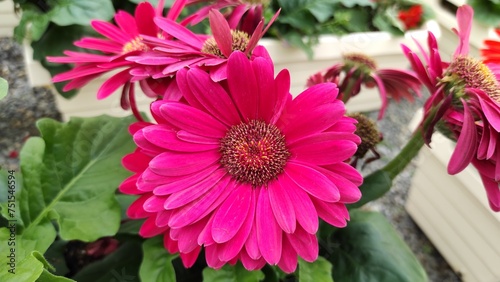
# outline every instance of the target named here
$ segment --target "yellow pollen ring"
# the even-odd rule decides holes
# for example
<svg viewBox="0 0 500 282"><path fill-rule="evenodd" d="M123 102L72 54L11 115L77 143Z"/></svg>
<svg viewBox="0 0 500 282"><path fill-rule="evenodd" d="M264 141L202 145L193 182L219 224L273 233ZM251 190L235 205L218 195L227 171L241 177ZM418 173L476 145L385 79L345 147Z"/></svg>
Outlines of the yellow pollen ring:
<svg viewBox="0 0 500 282"><path fill-rule="evenodd" d="M138 36L133 39L125 44L122 49L124 53L126 53L134 51L146 51L149 49L147 45L143 43L143 41L142 37Z"/></svg>

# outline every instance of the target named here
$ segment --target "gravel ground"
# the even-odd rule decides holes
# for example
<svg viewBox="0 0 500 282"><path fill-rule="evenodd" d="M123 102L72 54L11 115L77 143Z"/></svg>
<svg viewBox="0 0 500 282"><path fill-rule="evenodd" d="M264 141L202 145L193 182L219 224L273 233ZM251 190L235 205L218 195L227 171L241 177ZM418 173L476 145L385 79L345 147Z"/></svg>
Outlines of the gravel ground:
<svg viewBox="0 0 500 282"><path fill-rule="evenodd" d="M4 99L0 101L0 166L7 169L18 169L18 159L17 155L26 137L38 135L35 125L36 120L43 117L50 117L60 121L61 117L56 106L50 89L43 87L31 88L28 84L25 69L22 49L9 38L0 38L0 76L9 81L9 95ZM461 281L422 232L405 211L404 205L415 167L411 164L395 180L394 187L381 199L369 204L368 208L380 211L392 222L426 269L430 281ZM421 101L414 104L407 103L393 104L389 106L385 119L378 123L379 128L384 134L384 140L377 149L383 158L365 166L364 174L382 166L395 155L404 144L410 133L407 126L417 108L421 105ZM376 119L376 113L367 113L372 119Z"/></svg>

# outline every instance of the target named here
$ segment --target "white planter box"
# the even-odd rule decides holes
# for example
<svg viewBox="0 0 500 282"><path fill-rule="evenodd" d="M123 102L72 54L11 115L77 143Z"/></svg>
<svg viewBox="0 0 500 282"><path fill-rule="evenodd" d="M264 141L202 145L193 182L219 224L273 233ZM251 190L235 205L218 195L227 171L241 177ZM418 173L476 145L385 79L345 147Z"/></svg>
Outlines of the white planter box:
<svg viewBox="0 0 500 282"><path fill-rule="evenodd" d="M5 1L0 1L0 37L12 37L13 33L14 27L18 25L20 18L20 17L15 14L14 8L14 4L12 0L3 0Z"/></svg>
<svg viewBox="0 0 500 282"><path fill-rule="evenodd" d="M455 176L448 175L446 169L455 144L442 135L435 133L431 144L432 150L426 147L422 148L406 204L407 211L456 272L461 274L463 281L494 282L500 281L500 214L490 210L483 185L476 170L471 166Z"/></svg>
<svg viewBox="0 0 500 282"><path fill-rule="evenodd" d="M401 50L400 44L404 43L414 47L412 37L422 42L426 42L427 30L432 30L438 38L441 32L438 25L435 21L429 21L424 29L409 32L403 37L393 37L389 33L381 32L357 33L346 36L322 36L319 43L314 49L314 59L309 60L302 50L285 46L280 41L264 39L261 42L268 50L275 63L276 72L288 67L291 75L291 94L296 95L303 91L307 80L310 75L327 68L340 61L343 53L348 52L360 52L373 57L381 68L407 68L408 64ZM104 80L98 79L84 87L76 97L70 100L63 99L60 95L56 95L56 100L65 120L70 116L93 116L105 113L116 116L121 116L131 114L127 111L123 111L119 106L120 93L115 93L104 100L96 101L97 90ZM361 93L350 101L347 105L348 111L369 111L378 109L381 104L377 89L364 89ZM27 71L30 83L34 86L50 85L50 74L37 62L32 60L32 51L28 44L25 45ZM151 100L137 94L138 103L141 111L147 111Z"/></svg>

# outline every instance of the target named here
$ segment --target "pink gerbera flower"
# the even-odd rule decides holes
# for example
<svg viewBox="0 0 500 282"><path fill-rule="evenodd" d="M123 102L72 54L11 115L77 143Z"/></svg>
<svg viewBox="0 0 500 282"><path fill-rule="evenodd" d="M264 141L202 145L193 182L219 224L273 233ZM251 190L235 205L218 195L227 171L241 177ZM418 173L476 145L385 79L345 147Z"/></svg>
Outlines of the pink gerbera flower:
<svg viewBox="0 0 500 282"><path fill-rule="evenodd" d="M143 2L137 5L134 16L124 11L118 11L114 18L116 25L103 21L96 20L91 22L92 27L100 34L107 38L99 38L87 37L75 42L75 46L86 49L100 51L104 54L97 54L69 51L63 53L67 56L57 57L47 57L48 62L63 63L74 63L76 67L71 70L54 76L52 81L57 82L72 80L63 88L64 92L79 88L105 73L119 69L125 68L107 79L99 89L97 93L97 98L102 99L106 98L123 85L122 96L122 108L127 109L131 107L136 117L141 118L135 105L134 90L134 83L138 81L144 93L148 96L154 98L170 93L177 93L172 91L167 92L169 78L165 78L164 81L157 81L151 78L151 73L156 73L155 66L143 66L125 59L130 56L138 55L152 48L143 40L143 36L162 36L160 31L153 21L154 17L162 15L164 0L160 0L156 9L148 2ZM174 21L179 15L187 0L181 0L174 3L166 18ZM176 100L180 98L177 94L172 97L165 97Z"/></svg>
<svg viewBox="0 0 500 282"><path fill-rule="evenodd" d="M263 10L265 6L269 4L269 0L189 0L188 5L201 3L205 4L191 16L191 24L196 24L207 18L209 13L212 9L219 10L227 9L228 11L224 13L229 25L231 29L238 30L251 34L256 27L257 27L263 16Z"/></svg>
<svg viewBox="0 0 500 282"><path fill-rule="evenodd" d="M345 110L344 104L336 98L338 91L335 85L330 83L316 85L306 90L293 100L289 92L290 78L288 71L282 71L274 78L273 62L263 57L250 61L244 53L236 51L229 57L227 82L221 83L214 82L205 71L198 68L184 69L177 74L178 85L188 104L163 100L152 103L152 110L157 119L158 125L139 123L130 126L138 149L123 159L124 167L136 173L121 184L120 191L141 196L127 209L130 218L147 218L139 233L145 237L163 235L166 249L172 253L179 252L185 266L192 266L203 246L209 267L219 268L226 264L241 261L247 270L259 269L267 263L278 266L289 274L296 269L298 256L311 263L318 257L318 241L315 235L318 229L318 217L335 227L345 227L349 214L345 204L358 201L361 195L358 186L363 182L360 173L345 162L355 153L360 139L354 132L356 128L354 119L344 116Z"/></svg>
<svg viewBox="0 0 500 282"><path fill-rule="evenodd" d="M146 65L155 65L162 66L162 71L152 76L155 78L174 76L177 71L185 67L198 66L202 66L208 70L213 80L218 81L227 78L226 69L227 58L235 51L242 51L249 57L269 57L266 50L260 47L254 50L261 38L278 15L278 13L272 18L266 29L262 19L251 35L239 30L232 30L223 15L218 10L211 10L209 15L210 25L213 36L208 36L204 34L196 34L173 20L162 18L155 18L155 22L169 37L165 39L153 37L145 36L145 41L154 46L154 50L137 56L128 57L127 60Z"/></svg>
<svg viewBox="0 0 500 282"><path fill-rule="evenodd" d="M491 208L496 211L500 211L500 151L497 144L500 144L500 69L496 66L487 64L468 55L469 47L469 39L473 14L473 9L466 4L457 9L458 30L454 30L459 38L459 44L450 63L442 61L439 55L437 43L431 32L429 38L429 55L424 54L424 61L420 60L417 55L405 46L403 48L414 69L432 94L424 107L424 120L422 125L428 144L435 126L440 129L449 137L457 142L455 149L448 165L448 173L453 174L459 173L471 163L477 168L485 186Z"/></svg>
<svg viewBox="0 0 500 282"><path fill-rule="evenodd" d="M346 104L349 99L360 93L362 84L368 87L378 87L382 103L378 118L382 119L388 104L388 98L391 98L398 102L402 99L407 99L414 102L414 95L421 96L420 91L421 83L412 71L392 69L378 69L375 60L366 55L359 53L348 53L343 56L343 62L336 64L324 71L314 74L308 79L307 84L309 86L324 82L332 82L338 84L340 89L340 97Z"/></svg>

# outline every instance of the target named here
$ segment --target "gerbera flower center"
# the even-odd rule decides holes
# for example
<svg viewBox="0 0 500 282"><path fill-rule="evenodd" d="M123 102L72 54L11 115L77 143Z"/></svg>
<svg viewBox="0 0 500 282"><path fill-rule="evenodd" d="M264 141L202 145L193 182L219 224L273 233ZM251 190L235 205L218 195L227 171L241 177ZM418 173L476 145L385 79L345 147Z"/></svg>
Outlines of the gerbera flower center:
<svg viewBox="0 0 500 282"><path fill-rule="evenodd" d="M452 86L456 87L457 85L462 86L458 89L462 89L465 87L479 89L483 91L493 99L498 102L500 102L500 88L495 76L489 68L481 61L467 56L459 56L450 64L443 79L443 82L449 82Z"/></svg>
<svg viewBox="0 0 500 282"><path fill-rule="evenodd" d="M283 172L284 167L290 155L285 143L285 137L276 126L259 120L252 120L252 121L233 126L228 131L225 137L221 139L221 163L233 177L239 181L249 183L255 187L265 185L270 181L276 178L279 174Z"/></svg>
<svg viewBox="0 0 500 282"><path fill-rule="evenodd" d="M377 65L374 59L364 54L360 53L348 53L343 55L343 57L345 64L349 66L349 68L355 67L360 68L366 68L368 72L369 71L374 71L377 69Z"/></svg>
<svg viewBox="0 0 500 282"><path fill-rule="evenodd" d="M361 138L361 143L358 148L354 156L359 158L363 158L370 149L375 148L376 145L382 141L381 135L377 128L376 124L374 122L364 115L359 113L355 113L347 115L357 120L356 129L355 134Z"/></svg>
<svg viewBox="0 0 500 282"><path fill-rule="evenodd" d="M133 39L125 44L122 49L124 53L126 53L134 51L146 51L150 48L145 44L144 45L143 40L141 36L138 36Z"/></svg>
<svg viewBox="0 0 500 282"><path fill-rule="evenodd" d="M231 30L232 40L232 51L240 51L244 52L248 45L250 38L248 34L242 31L235 30ZM205 41L201 51L203 53L215 55L221 58L226 58L220 49L216 42L215 38L211 37Z"/></svg>

